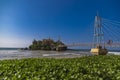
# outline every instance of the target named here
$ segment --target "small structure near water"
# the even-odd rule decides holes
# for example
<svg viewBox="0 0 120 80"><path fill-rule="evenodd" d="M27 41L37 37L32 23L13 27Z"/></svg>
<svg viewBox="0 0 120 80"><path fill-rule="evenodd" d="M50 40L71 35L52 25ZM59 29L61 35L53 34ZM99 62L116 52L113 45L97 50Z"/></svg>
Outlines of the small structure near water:
<svg viewBox="0 0 120 80"><path fill-rule="evenodd" d="M63 45L59 45L56 47L56 51L63 51L67 50L67 46Z"/></svg>

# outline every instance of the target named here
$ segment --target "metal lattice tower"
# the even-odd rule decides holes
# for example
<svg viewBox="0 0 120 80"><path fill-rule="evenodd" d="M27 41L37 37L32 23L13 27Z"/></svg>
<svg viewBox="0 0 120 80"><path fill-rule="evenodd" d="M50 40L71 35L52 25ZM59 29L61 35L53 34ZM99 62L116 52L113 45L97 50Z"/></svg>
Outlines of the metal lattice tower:
<svg viewBox="0 0 120 80"><path fill-rule="evenodd" d="M104 35L102 29L101 19L99 15L98 14L97 12L97 16L95 16L94 30L94 40L93 38L94 42L94 47L98 46L102 46L104 43Z"/></svg>

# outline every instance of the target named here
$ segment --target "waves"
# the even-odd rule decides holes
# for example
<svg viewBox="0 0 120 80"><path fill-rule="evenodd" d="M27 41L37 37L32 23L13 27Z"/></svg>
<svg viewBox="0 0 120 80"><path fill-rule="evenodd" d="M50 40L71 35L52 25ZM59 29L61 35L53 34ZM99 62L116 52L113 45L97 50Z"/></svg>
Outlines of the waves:
<svg viewBox="0 0 120 80"><path fill-rule="evenodd" d="M120 55L120 52L108 52L108 54Z"/></svg>
<svg viewBox="0 0 120 80"><path fill-rule="evenodd" d="M66 51L62 52L52 51L36 51L22 50L0 50L0 60L9 59L14 59L29 58L50 58L48 57L53 58L60 58L58 57L63 58L67 58L65 57L69 58L76 57L86 56L93 55L88 51ZM108 51L108 56L109 54L112 55L110 54L116 55L120 55L120 52L110 51L109 53Z"/></svg>

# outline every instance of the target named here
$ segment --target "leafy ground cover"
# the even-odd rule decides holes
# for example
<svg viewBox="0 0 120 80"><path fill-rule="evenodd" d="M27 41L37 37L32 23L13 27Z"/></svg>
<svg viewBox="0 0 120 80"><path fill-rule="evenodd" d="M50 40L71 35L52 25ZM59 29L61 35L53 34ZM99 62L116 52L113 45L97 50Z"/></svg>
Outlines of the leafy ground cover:
<svg viewBox="0 0 120 80"><path fill-rule="evenodd" d="M77 58L61 59L43 58L31 58L27 59L13 60L1 60L0 63L0 80L120 80L120 56L110 55L106 55L108 56L93 56Z"/></svg>

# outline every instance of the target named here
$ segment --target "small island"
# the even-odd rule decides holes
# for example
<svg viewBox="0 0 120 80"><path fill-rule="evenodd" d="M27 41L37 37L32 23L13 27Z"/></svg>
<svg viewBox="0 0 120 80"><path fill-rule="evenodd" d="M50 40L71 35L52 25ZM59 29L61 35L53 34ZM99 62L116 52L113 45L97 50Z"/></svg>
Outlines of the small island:
<svg viewBox="0 0 120 80"><path fill-rule="evenodd" d="M56 41L53 41L55 40L48 38L50 39L36 40L34 39L32 43L29 47L28 49L31 50L43 50L56 51L63 51L67 50L67 46L62 42L60 40Z"/></svg>

